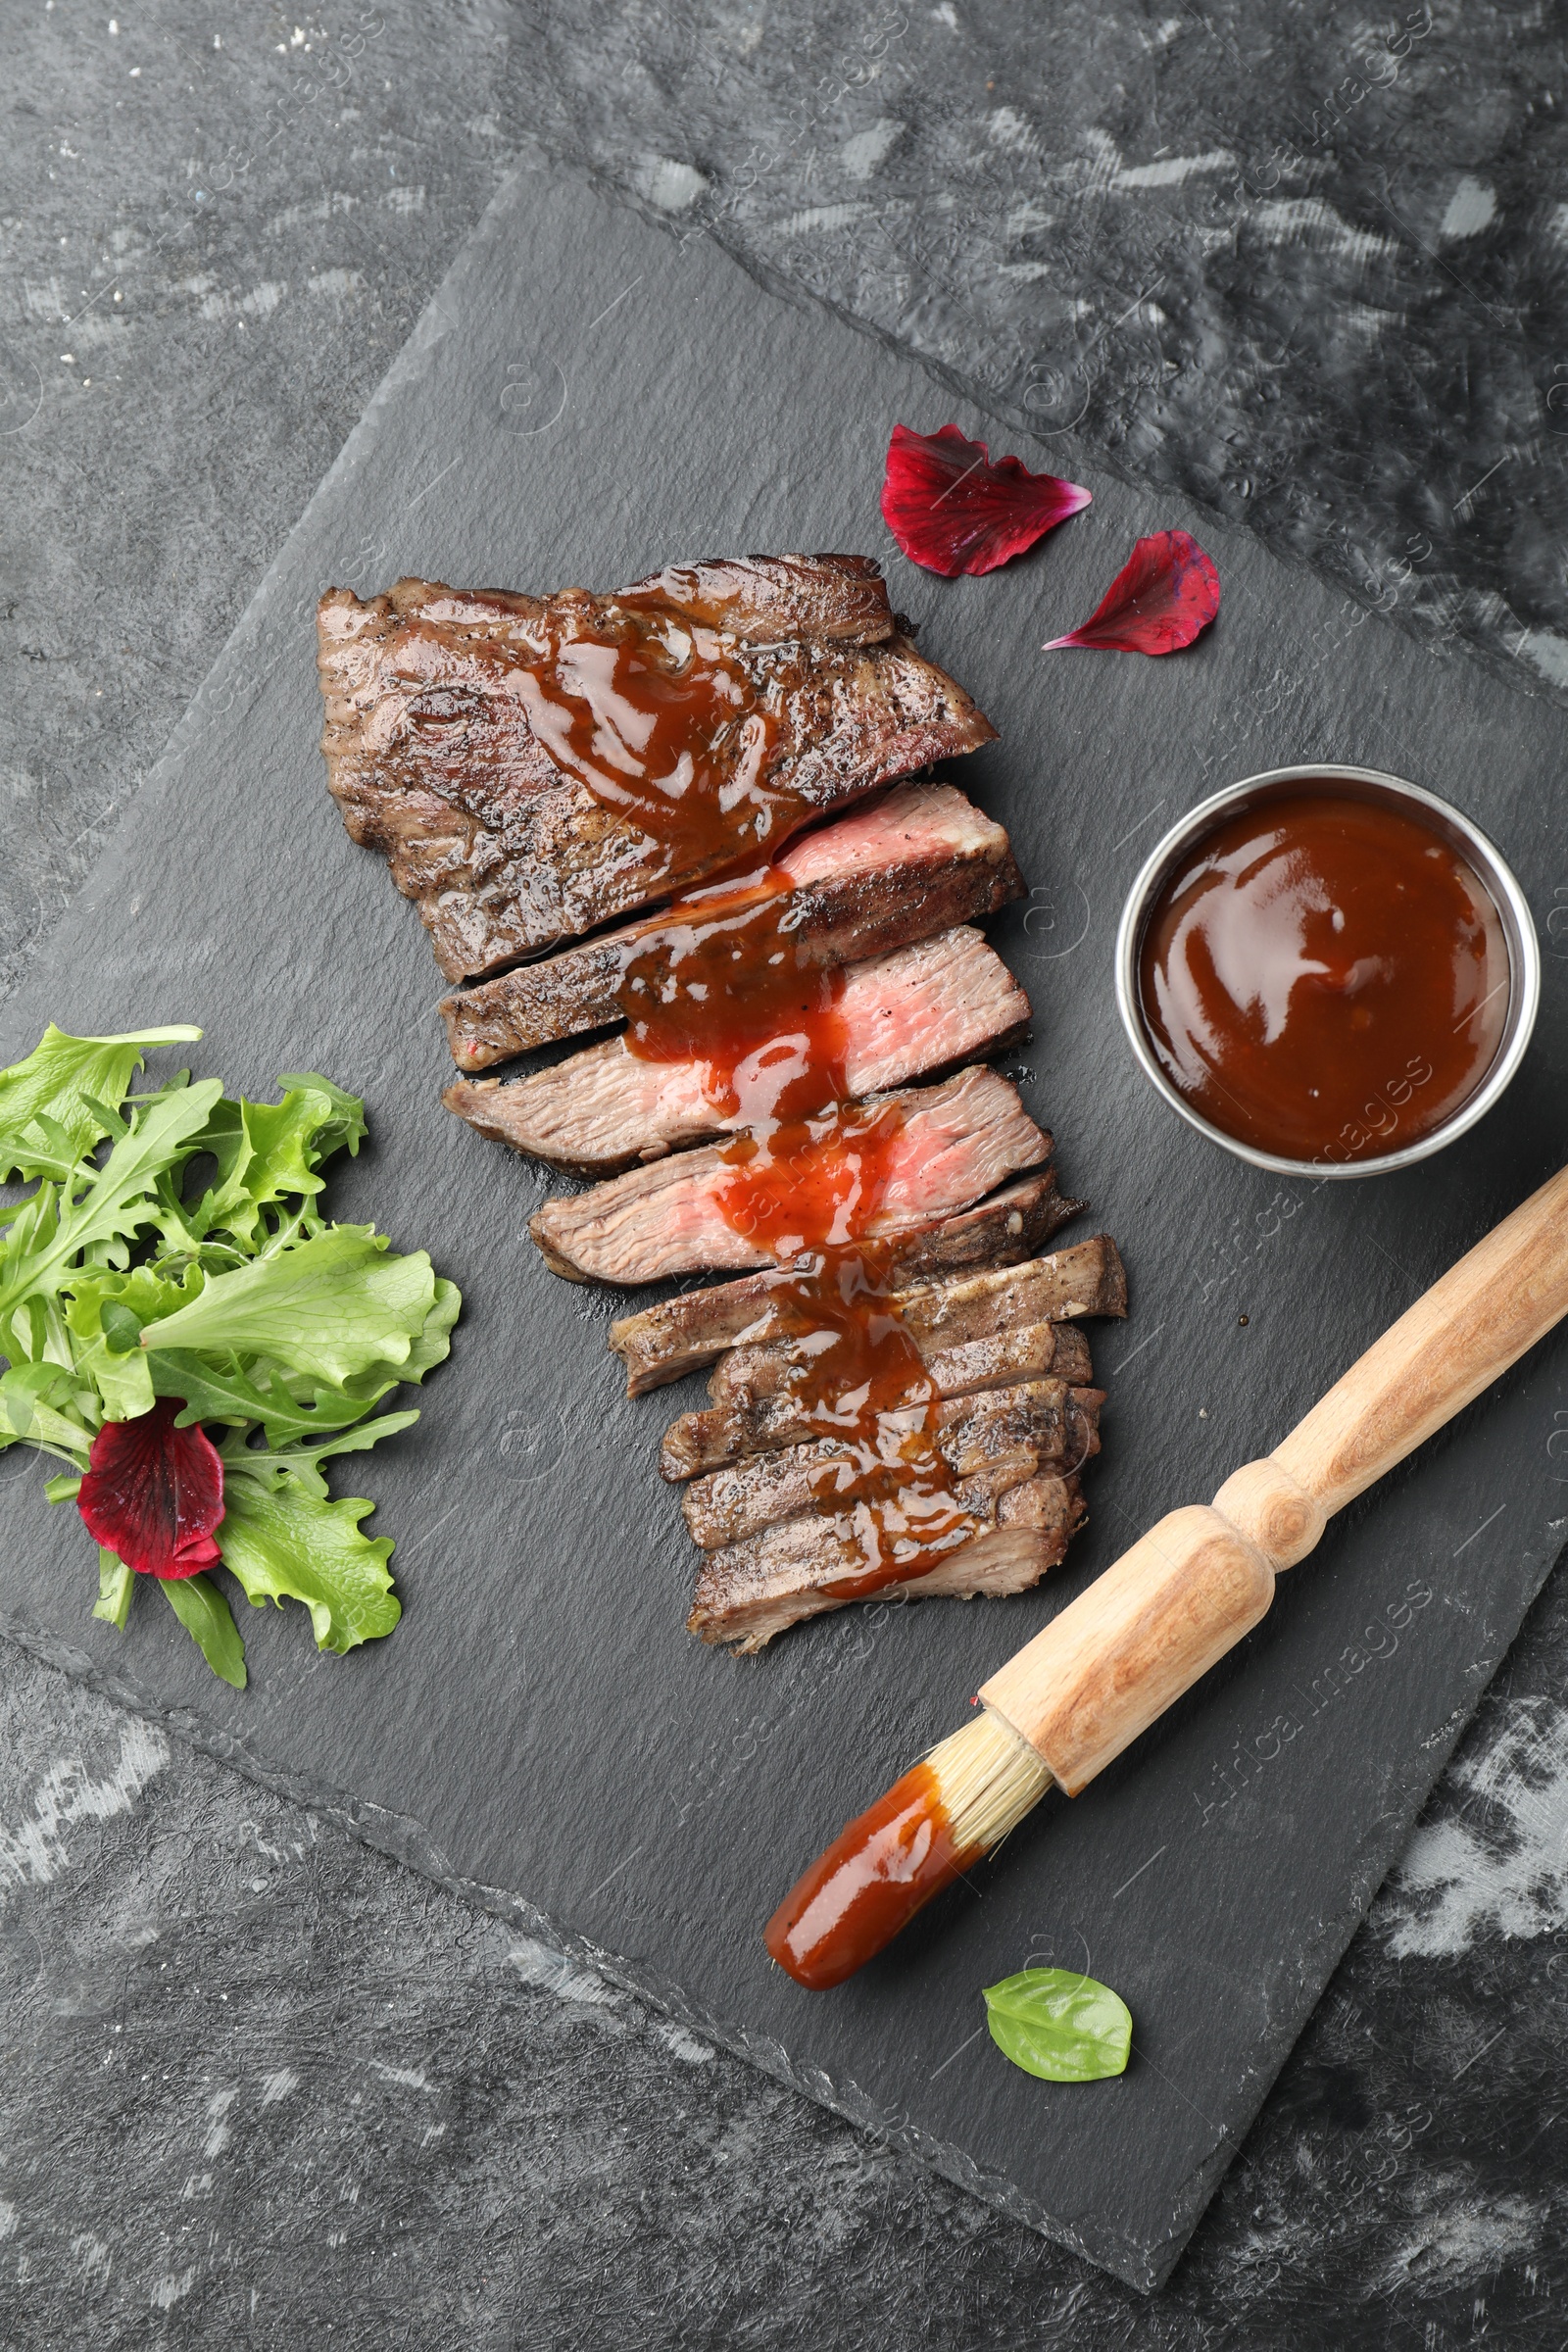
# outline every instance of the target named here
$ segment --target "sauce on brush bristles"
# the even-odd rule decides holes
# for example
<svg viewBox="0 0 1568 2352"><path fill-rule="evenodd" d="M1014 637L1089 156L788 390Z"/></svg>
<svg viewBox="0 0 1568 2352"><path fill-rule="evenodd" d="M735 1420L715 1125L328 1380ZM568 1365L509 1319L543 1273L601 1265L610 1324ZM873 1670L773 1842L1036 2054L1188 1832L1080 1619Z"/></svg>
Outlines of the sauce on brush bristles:
<svg viewBox="0 0 1568 2352"><path fill-rule="evenodd" d="M1040 1754L987 1706L943 1741L847 1828L796 1884L768 1924L764 1937L770 1955L804 1987L823 1990L843 1982L894 1938L924 1904L1002 1841L1047 1791L1054 1778Z"/></svg>

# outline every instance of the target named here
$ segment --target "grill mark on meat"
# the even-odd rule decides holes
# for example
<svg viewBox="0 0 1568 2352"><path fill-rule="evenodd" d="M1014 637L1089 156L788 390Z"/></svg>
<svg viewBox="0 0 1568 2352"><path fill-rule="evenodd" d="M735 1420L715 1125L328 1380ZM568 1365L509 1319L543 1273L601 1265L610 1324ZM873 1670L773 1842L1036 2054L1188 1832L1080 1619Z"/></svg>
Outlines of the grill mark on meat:
<svg viewBox="0 0 1568 2352"><path fill-rule="evenodd" d="M851 1519L844 1515L830 1520L795 1520L703 1555L688 1629L709 1643L729 1643L739 1655L757 1652L788 1626L847 1604L831 1588L861 1573L865 1564ZM996 1503L992 1525L917 1578L887 1586L878 1597L909 1601L930 1597L999 1596L1025 1591L1064 1557L1069 1540L1086 1516L1077 1478L1042 1474L1004 1492Z"/></svg>
<svg viewBox="0 0 1568 2352"><path fill-rule="evenodd" d="M1033 1380L974 1396L951 1398L938 1405L932 1422L937 1446L956 1481L987 1479L997 1496L1041 1471L1067 1476L1099 1450L1098 1414L1103 1392L1070 1385L1060 1377ZM694 1480L683 1494L682 1511L694 1544L708 1551L744 1540L793 1518L832 1516L855 1477L862 1457L856 1445L842 1437L826 1436L742 1460ZM925 1406L878 1416L878 1441L895 1446L901 1434L919 1427Z"/></svg>
<svg viewBox="0 0 1568 2352"><path fill-rule="evenodd" d="M569 1278L627 1286L708 1268L742 1269L767 1262L767 1253L728 1224L722 1206L727 1146L700 1148L627 1172L586 1193L550 1201L530 1220L530 1233L552 1269ZM933 1088L902 1091L881 1099L902 1113L903 1127L889 1148L883 1201L867 1227L872 1242L926 1226L979 1200L1006 1178L1049 1158L1050 1143L1024 1109L1014 1087L992 1070L975 1066Z"/></svg>
<svg viewBox="0 0 1568 2352"><path fill-rule="evenodd" d="M409 580L366 604L344 589L323 596L317 616L328 783L353 839L386 856L396 887L415 902L448 979L479 978L721 869L747 851L738 836L681 856L563 773L532 733L517 681L551 626L581 632L654 612L700 623L705 611L725 610L724 657L772 733L760 781L778 801L780 837L813 815L994 738L995 731L963 691L899 633L874 566L865 560L787 558L673 568L615 597L597 599L578 589L544 599ZM694 582L687 606L679 602L681 580Z"/></svg>
<svg viewBox="0 0 1568 2352"><path fill-rule="evenodd" d="M1023 893L1005 832L950 784L913 784L895 788L876 803L796 838L773 862L791 888L784 913L799 966L804 971L878 956L953 926L991 913ZM547 1044L618 1023L624 1015L617 992L630 962L679 937L682 922L662 913L444 999L441 1007L455 1063L470 1073Z"/></svg>
<svg viewBox="0 0 1568 2352"><path fill-rule="evenodd" d="M770 1271L691 1291L616 1320L610 1328L609 1345L627 1366L627 1396L641 1396L709 1365L732 1346L776 1336L779 1274ZM1057 1192L1054 1168L1047 1167L1002 1189L975 1207L912 1232L894 1249L887 1279L896 1286L934 1282L974 1268L1027 1259L1087 1205ZM1125 1312L1125 1302L1119 1309L1098 1306L1079 1311Z"/></svg>
<svg viewBox="0 0 1568 2352"><path fill-rule="evenodd" d="M769 1379L779 1368L757 1349L763 1362L739 1366L729 1392L714 1405L680 1415L666 1431L661 1450L660 1474L674 1484L744 1457L795 1446L821 1430L783 1377ZM1083 1387L1094 1378L1087 1341L1077 1327L1042 1321L1018 1328L1001 1328L991 1335L953 1347L921 1348L926 1376L936 1396L945 1400L963 1400L985 1391L1050 1378ZM754 1351L742 1348L724 1360L723 1371Z"/></svg>
<svg viewBox="0 0 1568 2352"><path fill-rule="evenodd" d="M486 1136L568 1174L601 1176L729 1131L745 1123L743 1110L727 1116L711 1100L699 1062L651 1060L635 1055L625 1038L612 1039L518 1081L459 1078L442 1095L447 1107ZM963 926L893 954L845 967L835 1016L844 1034L843 1092L856 1097L882 1093L1003 1051L1025 1034L1030 1018L1029 999L979 932ZM837 1091L834 1071L819 1071L823 1092L808 1108L825 1107ZM813 973L803 984L813 1003L825 983Z"/></svg>

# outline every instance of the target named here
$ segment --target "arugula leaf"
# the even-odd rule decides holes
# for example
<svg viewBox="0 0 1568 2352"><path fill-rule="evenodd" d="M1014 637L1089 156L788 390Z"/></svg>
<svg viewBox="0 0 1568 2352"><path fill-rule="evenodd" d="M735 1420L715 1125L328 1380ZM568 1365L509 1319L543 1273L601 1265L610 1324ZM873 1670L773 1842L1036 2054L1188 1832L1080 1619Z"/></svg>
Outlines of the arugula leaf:
<svg viewBox="0 0 1568 2352"><path fill-rule="evenodd" d="M99 1545L99 1597L92 1610L92 1616L123 1630L133 1595L134 1584L133 1572L121 1561L114 1552Z"/></svg>
<svg viewBox="0 0 1568 2352"><path fill-rule="evenodd" d="M177 1417L177 1427L204 1420L235 1425L261 1422L269 1445L273 1446L338 1430L362 1416L404 1376L403 1370L383 1376L372 1396L319 1385L311 1402L299 1401L276 1367L260 1360L249 1365L214 1363L193 1351L157 1348L146 1352L156 1395L182 1398L187 1409Z"/></svg>
<svg viewBox="0 0 1568 2352"><path fill-rule="evenodd" d="M50 1024L31 1055L0 1073L0 1177L60 1172L41 1165L28 1132L42 1116L67 1139L70 1161L81 1158L109 1130L99 1122L96 1102L120 1105L145 1050L178 1042L196 1042L203 1033L197 1028L183 1025L117 1036L77 1038ZM44 1153L46 1160L58 1158L53 1139Z"/></svg>
<svg viewBox="0 0 1568 2352"><path fill-rule="evenodd" d="M101 1245L127 1242L149 1219L149 1194L159 1173L191 1145L221 1094L220 1082L213 1079L185 1089L132 1114L101 1170L86 1167L86 1187L77 1197L45 1183L23 1205L0 1244L0 1320L32 1294L60 1288L71 1259Z"/></svg>
<svg viewBox="0 0 1568 2352"><path fill-rule="evenodd" d="M225 1598L209 1577L200 1573L184 1578L155 1580L175 1614L196 1642L213 1671L232 1687L241 1690L248 1685L242 1641Z"/></svg>
<svg viewBox="0 0 1568 2352"><path fill-rule="evenodd" d="M266 1353L291 1370L337 1387L380 1362L393 1370L407 1361L434 1304L435 1281L427 1253L387 1254L387 1240L370 1229L342 1224L208 1280L198 1299L142 1330L141 1346Z"/></svg>
<svg viewBox="0 0 1568 2352"><path fill-rule="evenodd" d="M245 1475L225 1476L225 1515L216 1534L224 1561L254 1605L292 1596L310 1608L318 1647L342 1654L363 1642L389 1634L402 1613L386 1563L393 1548L391 1539L368 1540L359 1532L359 1522L375 1506L368 1499L321 1500L282 1475L267 1486Z"/></svg>
<svg viewBox="0 0 1568 2352"><path fill-rule="evenodd" d="M344 1434L330 1436L318 1445L295 1446L272 1451L249 1446L242 1438L229 1437L220 1448L226 1476L231 1469L258 1478L282 1470L297 1480L311 1495L325 1499L329 1490L318 1465L324 1460L347 1452L370 1450L381 1439L414 1424L420 1417L417 1411L410 1410L356 1424Z"/></svg>
<svg viewBox="0 0 1568 2352"><path fill-rule="evenodd" d="M983 1990L991 2037L1004 2054L1024 2071L1045 2081L1093 2082L1122 2074L1128 2062L1132 2025L1129 2009L1112 1989L1073 1971L1030 1967Z"/></svg>

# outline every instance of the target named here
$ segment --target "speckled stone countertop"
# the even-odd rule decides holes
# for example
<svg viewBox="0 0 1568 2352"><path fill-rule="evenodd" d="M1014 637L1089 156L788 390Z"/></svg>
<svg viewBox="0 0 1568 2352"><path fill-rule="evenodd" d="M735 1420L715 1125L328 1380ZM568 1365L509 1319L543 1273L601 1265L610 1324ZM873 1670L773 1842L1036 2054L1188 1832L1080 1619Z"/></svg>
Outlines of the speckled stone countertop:
<svg viewBox="0 0 1568 2352"><path fill-rule="evenodd" d="M1568 254L1561 28L1545 14L1421 5L1373 20L1250 1L1226 10L775 5L363 5L319 17L198 0L21 0L2 20L0 442L6 622L0 641L0 958L12 973L52 924L511 159L534 145L592 163L649 209L718 235L751 267L906 343L1054 446L1184 487L1431 640L1435 656L1497 663L1523 691L1568 697L1562 517L1568 342L1557 295ZM661 2346L1348 2347L1558 2345L1568 2168L1556 2077L1568 2053L1568 1598L1549 1586L1169 2287L1144 2301L516 1935L11 1648L0 1648L0 2340L9 2346L533 2347Z"/></svg>

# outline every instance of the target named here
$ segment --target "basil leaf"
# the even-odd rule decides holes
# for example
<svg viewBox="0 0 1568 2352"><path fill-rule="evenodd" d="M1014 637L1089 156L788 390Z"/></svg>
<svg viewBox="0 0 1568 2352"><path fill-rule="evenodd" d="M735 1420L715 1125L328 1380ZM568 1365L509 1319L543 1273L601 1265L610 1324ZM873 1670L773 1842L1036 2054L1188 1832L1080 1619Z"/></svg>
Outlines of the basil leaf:
<svg viewBox="0 0 1568 2352"><path fill-rule="evenodd" d="M248 1682L242 1642L225 1598L208 1577L200 1573L184 1578L155 1580L177 1617L196 1642L214 1673L236 1690L243 1690Z"/></svg>
<svg viewBox="0 0 1568 2352"><path fill-rule="evenodd" d="M199 1028L180 1026L110 1037L76 1038L50 1024L38 1046L24 1060L0 1072L0 1176L59 1174L55 1163L62 1130L73 1160L81 1157L109 1131L98 1116L97 1100L120 1105L145 1049L200 1039ZM54 1134L43 1133L41 1161L35 1146L28 1148L27 1131L42 1112L53 1124Z"/></svg>
<svg viewBox="0 0 1568 2352"><path fill-rule="evenodd" d="M1022 2070L1042 2080L1065 2082L1095 2081L1120 2075L1127 2066L1132 2029L1131 2013L1111 1988L1071 1971L1031 1967L984 1989L991 2037L1004 2054Z"/></svg>

